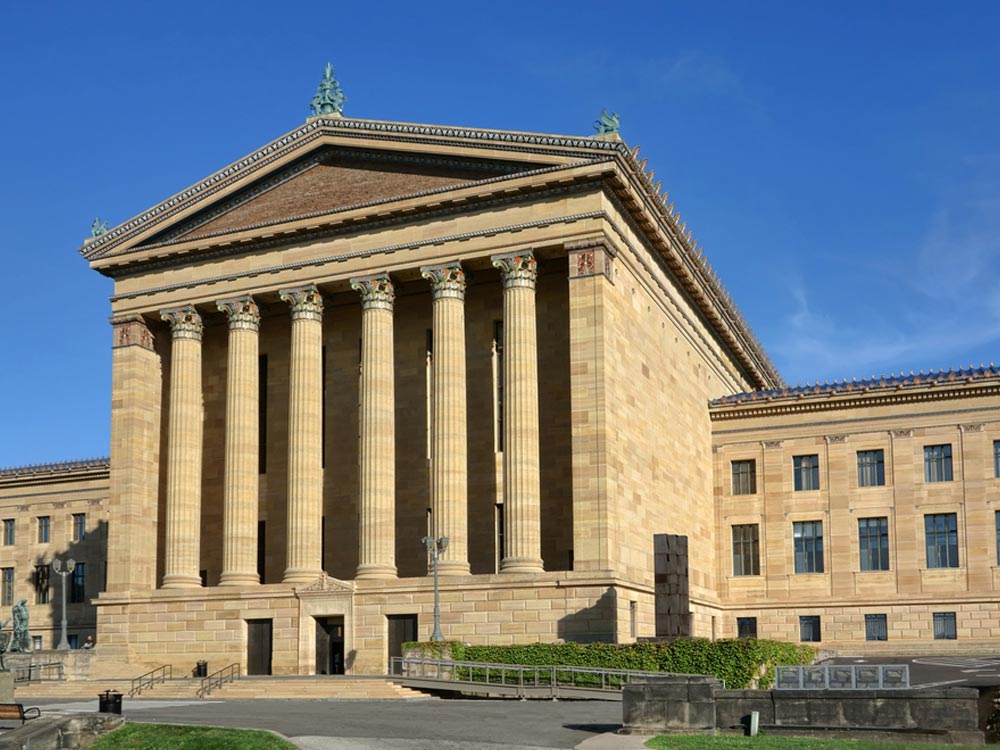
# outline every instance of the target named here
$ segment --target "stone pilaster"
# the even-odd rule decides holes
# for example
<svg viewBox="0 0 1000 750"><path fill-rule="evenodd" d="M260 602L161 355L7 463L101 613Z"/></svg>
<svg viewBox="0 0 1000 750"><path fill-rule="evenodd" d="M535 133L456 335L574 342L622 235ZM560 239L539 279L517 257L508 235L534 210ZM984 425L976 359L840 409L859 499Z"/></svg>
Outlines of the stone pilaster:
<svg viewBox="0 0 1000 750"><path fill-rule="evenodd" d="M260 316L258 306L250 296L217 302L218 309L226 313L229 323L227 382L223 544L223 564L220 585L243 585L260 583L257 571L257 531L259 436L258 432L259 378L258 364Z"/></svg>
<svg viewBox="0 0 1000 750"><path fill-rule="evenodd" d="M359 563L356 575L358 579L395 578L395 439L393 341L393 316L394 288L387 274L351 279L351 287L362 296L362 367L360 398L360 483Z"/></svg>
<svg viewBox="0 0 1000 750"><path fill-rule="evenodd" d="M470 573L468 554L466 376L465 322L464 303L466 283L464 273L459 262L450 264L421 268L421 275L432 283L433 305L433 339L432 384L433 399L432 432L431 498L433 533L435 538L448 537L449 545L439 558L439 575L461 575Z"/></svg>
<svg viewBox="0 0 1000 750"><path fill-rule="evenodd" d="M289 389L288 450L287 566L282 580L287 583L313 582L322 572L321 542L322 526L322 297L315 286L310 286L280 291L280 298L291 305L291 347Z"/></svg>
<svg viewBox="0 0 1000 750"><path fill-rule="evenodd" d="M108 566L105 590L110 593L156 588L156 564L162 374L160 357L154 349L153 335L142 316L113 317L111 441L110 452L111 459L109 508L114 521L108 528Z"/></svg>
<svg viewBox="0 0 1000 750"><path fill-rule="evenodd" d="M504 351L504 508L506 547L501 563L501 573L541 572L543 568L541 557L537 343L535 290L537 263L531 251L491 257L492 265L501 271L503 281Z"/></svg>
<svg viewBox="0 0 1000 750"><path fill-rule="evenodd" d="M187 588L200 586L200 550L202 451L204 413L202 387L202 344L203 324L200 314L191 306L161 311L161 318L170 323L172 334L170 396L169 402L167 488L164 588Z"/></svg>

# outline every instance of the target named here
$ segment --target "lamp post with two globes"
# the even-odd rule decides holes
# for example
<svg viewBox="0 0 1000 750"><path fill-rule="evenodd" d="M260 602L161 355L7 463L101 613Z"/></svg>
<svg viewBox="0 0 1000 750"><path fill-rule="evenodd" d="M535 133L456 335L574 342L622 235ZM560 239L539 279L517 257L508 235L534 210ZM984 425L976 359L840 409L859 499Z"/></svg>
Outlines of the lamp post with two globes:
<svg viewBox="0 0 1000 750"><path fill-rule="evenodd" d="M67 636L66 595L66 577L74 571L76 564L72 558L67 559L65 563L66 566L64 570L62 566L62 562L57 558L52 560L52 570L62 577L61 596L62 609L61 630L61 638L57 648L59 650L69 650L70 647Z"/></svg>
<svg viewBox="0 0 1000 750"><path fill-rule="evenodd" d="M448 547L448 537L437 538L426 536L421 541L425 544L427 552L432 558L434 603L433 614L434 627L430 640L435 643L445 640L440 628L440 615L438 573L438 558Z"/></svg>

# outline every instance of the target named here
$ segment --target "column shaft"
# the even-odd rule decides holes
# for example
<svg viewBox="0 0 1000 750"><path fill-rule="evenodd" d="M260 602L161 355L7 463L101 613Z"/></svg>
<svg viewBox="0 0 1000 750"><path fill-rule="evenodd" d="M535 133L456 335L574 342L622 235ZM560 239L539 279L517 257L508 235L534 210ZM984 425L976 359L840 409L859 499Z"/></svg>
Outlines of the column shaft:
<svg viewBox="0 0 1000 750"><path fill-rule="evenodd" d="M506 546L501 564L501 573L541 572L543 568L541 557L537 345L535 297L536 261L530 251L522 254L492 257L493 265L502 271L504 290L503 304L504 324L504 510Z"/></svg>
<svg viewBox="0 0 1000 750"><path fill-rule="evenodd" d="M260 320L259 310L253 299L248 297L217 302L218 309L228 314L229 334L227 381L225 467L223 549L223 567L219 585L243 585L260 583L257 568L257 548L259 429L258 413L259 397L258 343Z"/></svg>
<svg viewBox="0 0 1000 750"><path fill-rule="evenodd" d="M282 580L287 583L310 582L322 574L321 540L322 512L322 297L314 286L280 291L280 298L289 303L292 311L289 391L288 448L287 566Z"/></svg>
<svg viewBox="0 0 1000 750"><path fill-rule="evenodd" d="M440 575L470 574L468 555L468 509L465 315L464 311L465 277L459 263L421 268L422 276L432 282L433 296L432 425L431 501L434 538L448 537L449 545L439 557L438 569Z"/></svg>
<svg viewBox="0 0 1000 750"><path fill-rule="evenodd" d="M204 418L201 371L202 367L201 346L203 326L201 317L192 306L161 312L162 318L170 323L172 328L171 371L168 436L167 492L164 588L187 588L201 586L200 565L201 492L203 426Z"/></svg>
<svg viewBox="0 0 1000 750"><path fill-rule="evenodd" d="M360 420L360 491L359 562L356 578L392 578L396 576L395 555L395 448L393 310L394 292L392 283L385 274L351 280L351 286L362 295L362 362Z"/></svg>

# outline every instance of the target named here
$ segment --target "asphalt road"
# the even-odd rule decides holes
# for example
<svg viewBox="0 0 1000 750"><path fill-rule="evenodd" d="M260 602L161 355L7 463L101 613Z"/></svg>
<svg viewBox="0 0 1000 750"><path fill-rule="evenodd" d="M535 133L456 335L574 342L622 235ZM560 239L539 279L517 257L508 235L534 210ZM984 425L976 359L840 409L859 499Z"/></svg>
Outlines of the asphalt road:
<svg viewBox="0 0 1000 750"><path fill-rule="evenodd" d="M431 748L435 742L470 742L548 748L573 748L580 743L599 734L616 730L621 724L622 703L601 701L547 701L430 699L411 701L325 701L321 700L175 701L125 700L124 712L129 722L200 724L242 728L270 729L289 737L371 738L428 741ZM45 701L33 702L47 712L96 711L96 700L85 702Z"/></svg>
<svg viewBox="0 0 1000 750"><path fill-rule="evenodd" d="M908 664L910 668L910 684L914 687L967 687L1000 686L1000 654L971 656L951 655L912 657L839 657L829 660L823 663L852 664Z"/></svg>

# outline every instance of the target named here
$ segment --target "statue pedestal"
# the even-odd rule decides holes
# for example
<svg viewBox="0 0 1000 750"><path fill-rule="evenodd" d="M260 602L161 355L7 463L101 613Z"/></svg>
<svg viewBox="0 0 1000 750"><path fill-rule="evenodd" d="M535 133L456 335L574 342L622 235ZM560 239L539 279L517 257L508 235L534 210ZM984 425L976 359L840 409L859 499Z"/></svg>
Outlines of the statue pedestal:
<svg viewBox="0 0 1000 750"><path fill-rule="evenodd" d="M0 703L14 703L14 674L11 670L4 672L0 672Z"/></svg>

